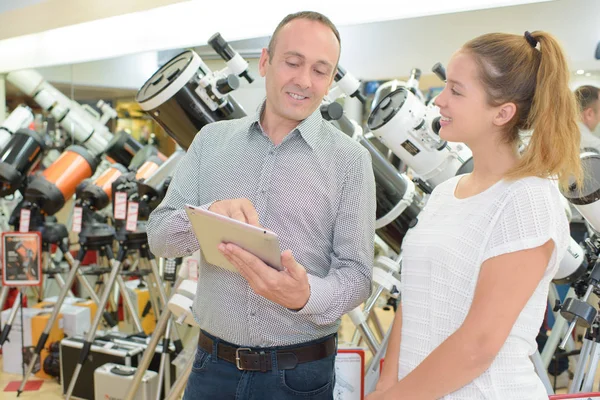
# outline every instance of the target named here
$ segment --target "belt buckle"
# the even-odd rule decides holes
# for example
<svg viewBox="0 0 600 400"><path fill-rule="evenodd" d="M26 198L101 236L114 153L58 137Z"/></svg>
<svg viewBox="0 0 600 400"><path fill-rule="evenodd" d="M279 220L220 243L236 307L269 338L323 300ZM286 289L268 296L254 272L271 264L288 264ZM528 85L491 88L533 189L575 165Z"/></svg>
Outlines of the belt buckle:
<svg viewBox="0 0 600 400"><path fill-rule="evenodd" d="M239 370L243 370L243 369L240 362L241 360L240 355L240 351L244 351L251 352L251 349L249 348L237 348L236 351L236 358L235 356L236 362L236 366L238 369Z"/></svg>

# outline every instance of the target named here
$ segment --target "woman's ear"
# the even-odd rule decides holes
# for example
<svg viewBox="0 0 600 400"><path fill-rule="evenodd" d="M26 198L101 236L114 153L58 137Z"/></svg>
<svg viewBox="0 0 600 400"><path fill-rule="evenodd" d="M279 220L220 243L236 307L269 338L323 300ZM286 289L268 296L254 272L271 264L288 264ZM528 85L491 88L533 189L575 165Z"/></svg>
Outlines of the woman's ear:
<svg viewBox="0 0 600 400"><path fill-rule="evenodd" d="M499 126L503 126L510 122L513 118L516 113L517 109L516 105L513 103L506 103L497 107L497 112L493 120L494 125Z"/></svg>

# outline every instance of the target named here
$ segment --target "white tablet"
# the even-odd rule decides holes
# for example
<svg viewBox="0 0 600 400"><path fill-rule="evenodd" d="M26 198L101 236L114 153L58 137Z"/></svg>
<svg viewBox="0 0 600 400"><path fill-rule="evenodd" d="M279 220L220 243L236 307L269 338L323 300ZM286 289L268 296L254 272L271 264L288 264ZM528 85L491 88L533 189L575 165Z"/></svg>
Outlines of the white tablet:
<svg viewBox="0 0 600 400"><path fill-rule="evenodd" d="M204 259L210 263L234 272L239 272L218 249L219 243L232 243L255 255L268 265L278 270L283 270L281 263L281 254L278 237L274 232L260 228L190 205L185 205L185 209L199 243Z"/></svg>

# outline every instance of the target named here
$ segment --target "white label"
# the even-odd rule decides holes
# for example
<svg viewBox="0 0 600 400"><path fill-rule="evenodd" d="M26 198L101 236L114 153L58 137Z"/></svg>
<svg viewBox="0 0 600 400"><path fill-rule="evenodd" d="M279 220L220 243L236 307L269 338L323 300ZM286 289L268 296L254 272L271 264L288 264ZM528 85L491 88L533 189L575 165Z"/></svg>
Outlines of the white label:
<svg viewBox="0 0 600 400"><path fill-rule="evenodd" d="M118 192L115 194L114 215L115 220L125 220L127 217L127 194L124 192Z"/></svg>
<svg viewBox="0 0 600 400"><path fill-rule="evenodd" d="M77 233L81 233L82 223L82 208L80 207L74 207L73 217L72 226L72 231Z"/></svg>
<svg viewBox="0 0 600 400"><path fill-rule="evenodd" d="M138 212L139 206L137 202L129 202L127 213L127 217L126 230L129 231L136 231L137 225Z"/></svg>
<svg viewBox="0 0 600 400"><path fill-rule="evenodd" d="M28 209L21 209L20 217L20 221L19 232L29 232L31 211Z"/></svg>

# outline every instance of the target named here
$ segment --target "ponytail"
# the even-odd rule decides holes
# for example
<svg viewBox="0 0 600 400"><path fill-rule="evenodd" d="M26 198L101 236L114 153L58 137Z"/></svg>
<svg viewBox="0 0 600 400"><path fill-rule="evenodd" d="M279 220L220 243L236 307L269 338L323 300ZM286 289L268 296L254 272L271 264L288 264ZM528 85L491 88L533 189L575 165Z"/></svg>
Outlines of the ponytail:
<svg viewBox="0 0 600 400"><path fill-rule="evenodd" d="M512 143L517 143L520 130L534 130L530 141L517 165L506 174L507 179L517 179L528 176L551 177L557 178L562 188L567 188L572 179L580 185L584 181L579 155L580 132L577 123L578 114L575 98L569 87L569 72L567 62L561 47L555 38L546 32L536 31L524 36L505 34L489 34L481 36L465 44L464 50L474 55L480 71L480 78L486 91L490 105L495 106L512 101L518 107L515 116L507 125L506 140Z"/></svg>

